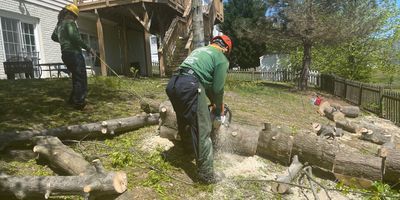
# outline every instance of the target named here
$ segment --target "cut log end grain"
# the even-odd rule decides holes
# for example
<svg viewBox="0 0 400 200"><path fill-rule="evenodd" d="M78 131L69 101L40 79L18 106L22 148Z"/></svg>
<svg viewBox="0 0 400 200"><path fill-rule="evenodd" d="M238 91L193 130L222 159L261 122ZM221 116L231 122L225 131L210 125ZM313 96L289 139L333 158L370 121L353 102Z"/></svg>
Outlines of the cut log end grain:
<svg viewBox="0 0 400 200"><path fill-rule="evenodd" d="M113 180L113 185L117 193L122 193L127 190L127 174L123 172L116 172L116 174Z"/></svg>

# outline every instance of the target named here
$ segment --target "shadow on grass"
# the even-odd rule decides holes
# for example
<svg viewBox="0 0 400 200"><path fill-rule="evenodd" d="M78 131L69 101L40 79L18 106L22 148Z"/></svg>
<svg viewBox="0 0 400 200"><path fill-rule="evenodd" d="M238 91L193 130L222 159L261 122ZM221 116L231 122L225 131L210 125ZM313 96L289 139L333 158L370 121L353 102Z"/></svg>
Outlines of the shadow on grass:
<svg viewBox="0 0 400 200"><path fill-rule="evenodd" d="M194 182L198 180L197 172L197 168L195 164L193 162L194 158L194 154L192 154L184 149L180 144L175 144L173 147L168 150L163 152L162 154L165 161L169 163L174 167L182 169L193 182L194 180Z"/></svg>
<svg viewBox="0 0 400 200"><path fill-rule="evenodd" d="M89 81L89 91L88 98L89 102L93 107L92 111L86 112L77 111L66 103L72 88L72 84L70 79L34 79L26 80L0 80L0 132L3 131L50 128L55 126L80 123L84 123L87 120L91 121L95 120L99 117L112 115L116 116L127 115L128 112L126 107L133 107L126 102L138 99L126 90L120 90L119 88L122 81L103 79ZM113 105L117 105L118 109L113 110ZM126 80L124 84L130 84ZM111 104L108 106L103 106L107 104Z"/></svg>

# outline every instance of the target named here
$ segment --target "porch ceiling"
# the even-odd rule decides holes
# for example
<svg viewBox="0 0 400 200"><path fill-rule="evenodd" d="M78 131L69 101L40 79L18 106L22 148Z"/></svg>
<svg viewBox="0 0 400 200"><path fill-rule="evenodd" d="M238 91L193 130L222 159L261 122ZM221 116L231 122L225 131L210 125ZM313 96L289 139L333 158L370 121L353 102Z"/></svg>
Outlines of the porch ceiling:
<svg viewBox="0 0 400 200"><path fill-rule="evenodd" d="M101 8L97 9L97 10L101 18L104 19L110 20L121 25L123 24L125 20L128 29L140 30L144 30L143 26L135 17L132 12L136 13L142 21L146 11L151 21L151 25L149 30L151 34L165 34L160 31L165 30L167 25L169 24L178 13L174 10L169 8L169 6L165 4L149 3L145 3L145 11L142 3L132 3L130 4ZM87 12L94 12L94 10L86 11Z"/></svg>

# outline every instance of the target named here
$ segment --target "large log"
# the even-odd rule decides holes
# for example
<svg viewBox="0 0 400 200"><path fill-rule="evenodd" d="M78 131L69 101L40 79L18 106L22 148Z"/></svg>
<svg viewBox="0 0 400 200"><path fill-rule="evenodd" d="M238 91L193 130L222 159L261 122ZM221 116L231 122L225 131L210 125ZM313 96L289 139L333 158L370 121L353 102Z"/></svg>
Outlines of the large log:
<svg viewBox="0 0 400 200"><path fill-rule="evenodd" d="M120 194L127 190L127 175L122 172L113 172L105 173L99 172L91 175L75 176L28 176L22 177L10 176L2 174L0 176L0 190L1 196L7 196L11 195L18 199L34 199L32 198L46 199L52 196L69 195L100 196L103 194Z"/></svg>
<svg viewBox="0 0 400 200"><path fill-rule="evenodd" d="M286 165L290 165L290 158L293 142L292 132L288 127L272 126L270 123L266 123L264 129L260 133L258 140L257 153L259 155L282 163Z"/></svg>
<svg viewBox="0 0 400 200"><path fill-rule="evenodd" d="M324 112L326 117L331 120L335 122L341 120L345 119L345 115L341 112L335 109L331 109L333 110L325 110Z"/></svg>
<svg viewBox="0 0 400 200"><path fill-rule="evenodd" d="M221 126L218 130L216 134L216 138L215 145L217 149L222 151L231 152L241 155L252 156L256 154L258 140L261 128L255 126L230 124L229 126Z"/></svg>
<svg viewBox="0 0 400 200"><path fill-rule="evenodd" d="M372 155L363 154L356 150L351 148L341 147L335 158L335 162L333 170L334 173L353 177L355 179L365 179L373 181L382 181L382 158Z"/></svg>
<svg viewBox="0 0 400 200"><path fill-rule="evenodd" d="M342 106L338 109L346 116L344 117L354 118L358 117L360 112L360 108L357 106Z"/></svg>
<svg viewBox="0 0 400 200"><path fill-rule="evenodd" d="M340 120L336 121L336 127L339 128L340 128L351 133L359 133L361 129L360 125L358 123L351 121L347 119L342 119L344 120Z"/></svg>
<svg viewBox="0 0 400 200"><path fill-rule="evenodd" d="M300 162L304 163L308 162L310 165L314 165L329 170L331 170L335 161L335 155L339 150L339 146L335 140L327 140L310 133L304 133L298 132L300 133L295 134L293 141L293 148L291 154L294 155L298 155Z"/></svg>
<svg viewBox="0 0 400 200"><path fill-rule="evenodd" d="M285 174L280 176L275 179L279 182L273 182L271 185L271 190L276 193L283 194L288 193L289 189L290 189L290 185L287 184L292 182L292 181L298 174L302 168L303 166L303 164L299 162L297 155L295 155L291 164L285 173Z"/></svg>
<svg viewBox="0 0 400 200"><path fill-rule="evenodd" d="M160 118L160 125L162 125L171 128L177 129L177 123L176 114L170 101L166 101L161 103L159 108Z"/></svg>
<svg viewBox="0 0 400 200"><path fill-rule="evenodd" d="M30 131L18 131L14 132L0 133L0 150L3 150L5 147L18 144L25 144L29 142L32 137L39 136L53 136L57 137L62 140L65 139L77 139L99 137L103 137L107 134L112 135L133 130L149 125L154 125L158 124L159 120L159 114L142 114L137 116L110 120L99 122L80 125L73 125L61 127L39 131L34 130Z"/></svg>
<svg viewBox="0 0 400 200"><path fill-rule="evenodd" d="M150 99L145 98L140 101L140 106L143 111L147 113L158 113L159 111L159 109L160 103L156 102L155 101Z"/></svg>
<svg viewBox="0 0 400 200"><path fill-rule="evenodd" d="M361 132L362 136L361 134L360 139L368 141L381 145L383 144L391 141L392 135L384 130L372 127L368 127L370 128L362 128L360 132Z"/></svg>
<svg viewBox="0 0 400 200"><path fill-rule="evenodd" d="M62 174L69 175L75 175L92 174L96 172L95 167L85 160L82 155L77 153L69 147L63 144L57 137L45 136L38 136L33 139L37 145L33 147L33 152L39 153L39 156L44 157L50 164L49 166L57 172Z"/></svg>
<svg viewBox="0 0 400 200"><path fill-rule="evenodd" d="M400 180L400 154L399 150L395 149L388 149L387 155L384 164L384 171L385 173L383 179L385 182L389 182L395 184L397 184Z"/></svg>
<svg viewBox="0 0 400 200"><path fill-rule="evenodd" d="M319 137L330 139L328 138L334 139L335 137L339 137L343 136L343 132L341 128L332 127L331 125L325 125L317 123L313 123L312 125L315 132L316 131L317 136L321 136Z"/></svg>

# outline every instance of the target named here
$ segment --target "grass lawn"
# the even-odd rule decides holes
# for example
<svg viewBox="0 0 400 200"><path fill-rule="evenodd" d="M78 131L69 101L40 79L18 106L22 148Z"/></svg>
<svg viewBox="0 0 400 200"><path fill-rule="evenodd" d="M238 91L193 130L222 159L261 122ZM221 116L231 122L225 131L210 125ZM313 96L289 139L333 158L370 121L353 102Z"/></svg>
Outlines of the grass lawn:
<svg viewBox="0 0 400 200"><path fill-rule="evenodd" d="M31 129L35 130L46 129L60 126L85 123L130 116L141 113L139 101L135 94L159 101L166 100L165 87L168 79L118 79L114 77L94 77L89 79L89 91L88 98L90 109L83 111L76 111L65 103L71 88L71 83L69 79L23 80L10 81L6 80L0 80L0 132ZM151 126L117 136L113 138L100 141L83 141L78 144L70 143L71 147L84 155L88 161L98 157L109 171L124 170L128 175L129 190L137 194L137 199L277 199L281 198L273 195L265 188L265 184L254 182L243 183L222 189L217 185L206 186L194 183L187 184L195 170L193 162L188 162L184 152L177 148L173 148L166 152L161 148L156 148L150 151L143 149L143 144L151 144L150 138L156 136L157 126ZM294 130L310 130L312 122L329 123L326 119L316 113L316 107L310 104L309 100L311 92L294 92L289 85L264 82L241 82L228 80L226 87L225 101L233 112L233 122L261 126L265 122L287 125ZM55 175L46 165L39 165L35 159L23 162L1 158L0 163L0 171L12 175ZM280 166L265 170L283 170ZM217 163L215 167L223 167L224 163ZM264 159L265 163L271 163Z"/></svg>

